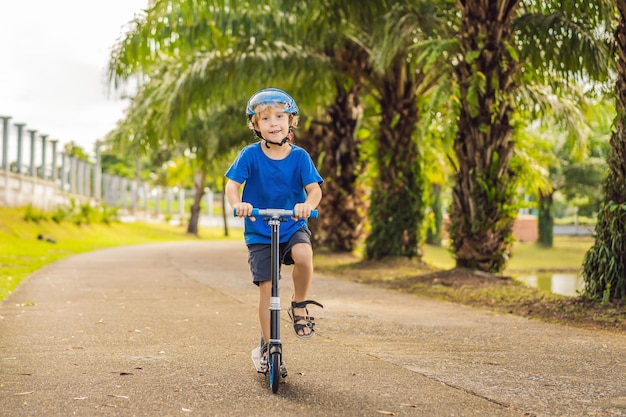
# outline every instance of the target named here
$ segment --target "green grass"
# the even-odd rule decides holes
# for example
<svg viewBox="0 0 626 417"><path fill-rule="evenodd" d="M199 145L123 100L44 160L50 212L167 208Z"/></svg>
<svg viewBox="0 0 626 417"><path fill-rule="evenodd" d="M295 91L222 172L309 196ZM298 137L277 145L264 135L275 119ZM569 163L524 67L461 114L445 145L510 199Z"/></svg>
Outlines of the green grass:
<svg viewBox="0 0 626 417"><path fill-rule="evenodd" d="M84 252L116 246L188 240L243 239L241 229L229 229L230 237L224 237L222 228L200 228L198 237L187 234L185 226L172 226L162 223L123 223L76 225L70 222L56 223L52 221L24 221L25 208L0 208L0 300L4 299L13 290L30 274L46 265L66 257ZM56 244L38 239L38 235L55 240Z"/></svg>
<svg viewBox="0 0 626 417"><path fill-rule="evenodd" d="M503 274L513 276L523 274L541 272L577 272L580 268L585 254L594 242L593 238L589 236L555 236L553 248L546 248L534 243L516 243L513 247L513 256ZM423 261L439 269L452 269L455 264L451 254L446 247L440 247L425 245Z"/></svg>
<svg viewBox="0 0 626 417"><path fill-rule="evenodd" d="M626 305L615 303L608 305L588 302L581 298L560 297L535 289L501 280L487 280L491 285L480 284L473 288L463 284L462 276L454 277L462 284L445 286L432 282L420 286L413 283L413 276L430 273L433 268L448 270L454 268L454 259L445 247L425 246L423 260L428 266L415 260L394 259L377 262L361 261L358 256L317 253L315 270L335 276L374 284L378 282L399 286L406 280L406 291L465 304L499 309L511 313L550 321L626 332ZM0 207L0 301L32 273L46 265L66 257L89 251L116 246L172 241L229 239L242 240L242 229L230 229L230 237L224 237L222 228L201 228L198 237L188 235L184 226L173 226L163 223L125 223L78 225L68 221L59 224L33 216L36 221L24 221L25 209L9 209ZM511 276L540 272L578 271L585 254L594 241L591 237L566 237L556 236L553 248L545 248L532 243L516 243L513 248L513 257L503 274ZM38 234L57 240L55 244L37 239Z"/></svg>

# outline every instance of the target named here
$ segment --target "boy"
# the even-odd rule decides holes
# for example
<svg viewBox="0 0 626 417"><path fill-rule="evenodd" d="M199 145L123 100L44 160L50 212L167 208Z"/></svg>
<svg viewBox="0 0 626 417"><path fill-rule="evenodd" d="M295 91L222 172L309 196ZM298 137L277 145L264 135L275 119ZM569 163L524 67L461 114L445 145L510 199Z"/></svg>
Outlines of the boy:
<svg viewBox="0 0 626 417"><path fill-rule="evenodd" d="M249 251L248 260L254 283L259 287L259 317L263 341L270 341L270 306L271 288L270 265L271 254L270 249L271 228L263 221L258 221L250 216L253 208L293 209L296 216L281 224L280 259L283 264L294 265L292 277L294 289L289 315L292 319L295 333L300 338L311 338L315 332L313 318L308 316L307 304L321 304L306 299L313 276L313 252L306 220L318 205L322 197L321 185L324 181L315 167L309 154L303 149L288 142L293 138L293 129L298 125L298 108L293 98L283 90L268 88L259 91L250 97L247 106L248 125L259 141L243 148L225 175L228 179L225 189L226 198L238 217L245 217L244 237ZM243 192L240 197L240 189L243 183Z"/></svg>

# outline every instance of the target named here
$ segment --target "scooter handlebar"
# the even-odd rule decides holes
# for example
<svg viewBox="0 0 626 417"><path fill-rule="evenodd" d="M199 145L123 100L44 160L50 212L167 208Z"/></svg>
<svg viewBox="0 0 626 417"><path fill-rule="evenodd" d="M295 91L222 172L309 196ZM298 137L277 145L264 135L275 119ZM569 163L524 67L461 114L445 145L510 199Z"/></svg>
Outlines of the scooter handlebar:
<svg viewBox="0 0 626 417"><path fill-rule="evenodd" d="M253 208L251 216L269 216L274 217L272 216L285 217L295 217L295 210L279 209L263 209ZM318 217L318 210L315 209L310 211L310 218L317 219ZM236 218L237 215L236 210L233 210L233 214Z"/></svg>

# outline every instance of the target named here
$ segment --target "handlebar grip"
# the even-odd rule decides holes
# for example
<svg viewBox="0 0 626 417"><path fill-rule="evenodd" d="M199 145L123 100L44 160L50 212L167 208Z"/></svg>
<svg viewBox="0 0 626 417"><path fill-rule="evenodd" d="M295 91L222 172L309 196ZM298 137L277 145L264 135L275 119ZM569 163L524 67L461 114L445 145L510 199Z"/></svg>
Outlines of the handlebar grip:
<svg viewBox="0 0 626 417"><path fill-rule="evenodd" d="M265 215L267 214L263 212L269 211L267 210L262 210L257 208L253 208L251 215L251 216L255 217L261 215ZM317 209L311 210L310 217L310 218L315 219L317 219L319 214ZM294 210L281 210L282 214L281 215L287 216L294 215ZM233 209L233 216L237 218L237 214L236 209ZM276 210L268 210L270 211L274 211Z"/></svg>

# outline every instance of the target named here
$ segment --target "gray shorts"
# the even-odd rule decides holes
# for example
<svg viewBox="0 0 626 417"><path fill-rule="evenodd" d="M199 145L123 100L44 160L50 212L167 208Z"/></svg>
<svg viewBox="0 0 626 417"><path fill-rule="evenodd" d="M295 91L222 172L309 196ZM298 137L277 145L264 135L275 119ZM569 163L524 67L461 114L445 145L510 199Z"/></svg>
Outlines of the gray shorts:
<svg viewBox="0 0 626 417"><path fill-rule="evenodd" d="M263 281L267 281L271 279L271 245L267 244L253 244L248 246L249 253L248 256L248 261L253 280L256 285ZM311 245L310 237L311 233L307 227L297 230L288 241L279 245L279 272L282 264L289 265L295 264L290 254L293 246L299 243L306 243Z"/></svg>

